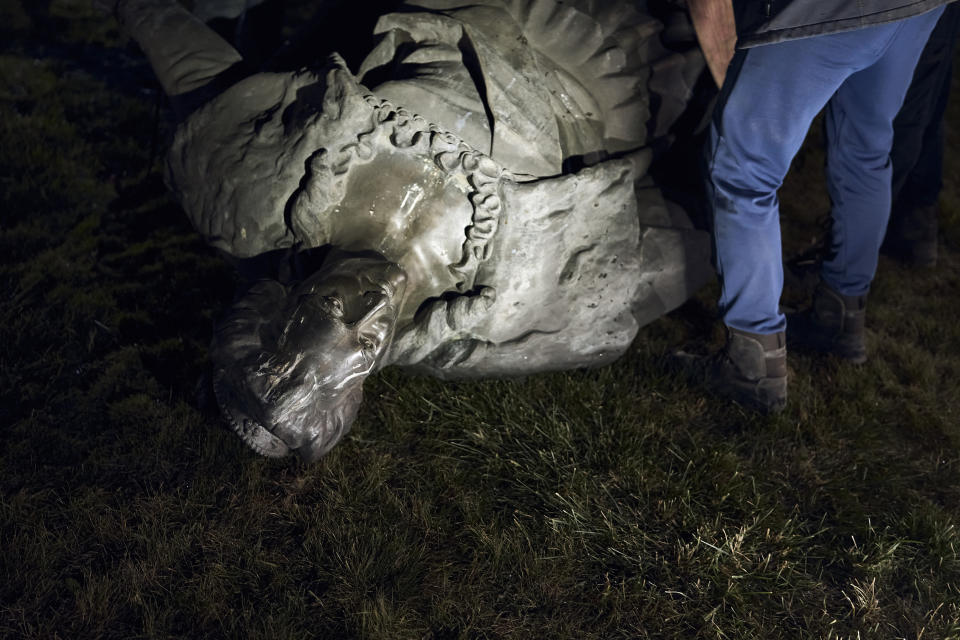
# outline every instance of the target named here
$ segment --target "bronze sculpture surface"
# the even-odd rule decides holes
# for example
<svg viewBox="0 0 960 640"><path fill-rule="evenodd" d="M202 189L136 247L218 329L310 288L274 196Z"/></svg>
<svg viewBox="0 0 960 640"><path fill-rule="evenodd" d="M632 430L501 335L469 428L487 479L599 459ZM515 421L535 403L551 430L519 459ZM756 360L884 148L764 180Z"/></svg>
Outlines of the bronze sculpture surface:
<svg viewBox="0 0 960 640"><path fill-rule="evenodd" d="M654 154L650 147L679 115L703 63L696 49L680 54L661 45L662 24L633 2L532 0L414 0L379 18L376 41L354 75L335 54L324 69L252 74L234 81L239 54L173 1L122 0L113 7L121 23L144 49L181 119L168 158L167 183L207 242L239 261L274 252L328 251L320 268L298 280L260 279L241 296L216 331L212 353L216 394L223 411L243 439L262 455L279 456L294 452L311 461L325 454L348 430L360 406L363 379L383 366L405 366L444 378L513 375L609 363L626 351L640 326L682 303L708 274L709 244L705 233L695 230L681 207L666 200L647 171Z"/></svg>

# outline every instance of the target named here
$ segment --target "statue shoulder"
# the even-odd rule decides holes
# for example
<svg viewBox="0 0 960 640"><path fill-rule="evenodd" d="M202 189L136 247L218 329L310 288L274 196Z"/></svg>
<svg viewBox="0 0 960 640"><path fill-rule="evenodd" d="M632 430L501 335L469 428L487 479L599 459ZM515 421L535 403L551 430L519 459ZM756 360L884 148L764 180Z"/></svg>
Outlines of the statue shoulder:
<svg viewBox="0 0 960 640"><path fill-rule="evenodd" d="M369 92L360 86L336 57L324 72L308 70L283 73L259 73L241 80L189 115L178 127L167 157L166 174L168 185L205 241L235 257L244 258L291 245L297 240L285 220L286 207L299 188L308 160L323 147L339 149L356 141L357 132L370 127Z"/></svg>

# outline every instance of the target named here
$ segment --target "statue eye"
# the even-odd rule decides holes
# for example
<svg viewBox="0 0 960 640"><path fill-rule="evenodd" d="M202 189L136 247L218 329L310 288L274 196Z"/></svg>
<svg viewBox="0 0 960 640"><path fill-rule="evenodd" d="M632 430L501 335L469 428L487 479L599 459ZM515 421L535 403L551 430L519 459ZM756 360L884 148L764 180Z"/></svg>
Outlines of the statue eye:
<svg viewBox="0 0 960 640"><path fill-rule="evenodd" d="M338 296L324 296L323 301L326 308L337 317L343 317L343 302Z"/></svg>

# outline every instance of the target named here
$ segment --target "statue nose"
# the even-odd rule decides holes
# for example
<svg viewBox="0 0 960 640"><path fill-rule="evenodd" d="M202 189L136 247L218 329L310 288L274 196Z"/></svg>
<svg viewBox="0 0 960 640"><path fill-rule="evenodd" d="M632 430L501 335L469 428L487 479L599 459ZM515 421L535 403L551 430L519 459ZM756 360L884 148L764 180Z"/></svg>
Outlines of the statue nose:
<svg viewBox="0 0 960 640"><path fill-rule="evenodd" d="M357 317L352 321L355 323L361 323L373 316L386 305L388 301L387 297L383 292L375 291L369 291L362 296L358 311Z"/></svg>

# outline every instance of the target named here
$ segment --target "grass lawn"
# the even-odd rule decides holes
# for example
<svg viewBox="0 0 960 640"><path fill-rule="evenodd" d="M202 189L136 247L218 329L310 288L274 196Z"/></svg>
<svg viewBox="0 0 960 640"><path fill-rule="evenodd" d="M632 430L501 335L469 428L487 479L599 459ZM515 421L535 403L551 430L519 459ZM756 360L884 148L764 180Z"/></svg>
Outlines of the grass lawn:
<svg viewBox="0 0 960 640"><path fill-rule="evenodd" d="M388 370L367 381L365 404L349 437L318 464L259 458L225 427L207 390L207 348L215 321L233 296L233 273L198 238L163 188L160 166L170 125L147 64L82 0L52 0L46 19L31 17L32 0L0 0L0 637L5 638L646 638L960 638L960 155L960 93L950 105L939 265L916 271L882 258L868 311L870 361L863 367L791 353L791 399L784 414L763 418L693 390L664 366L668 351L692 339L719 339L713 284L681 309L641 329L631 352L611 367L509 380L449 384ZM781 193L786 251L798 253L818 234L815 219L827 211L819 134L813 133Z"/></svg>

